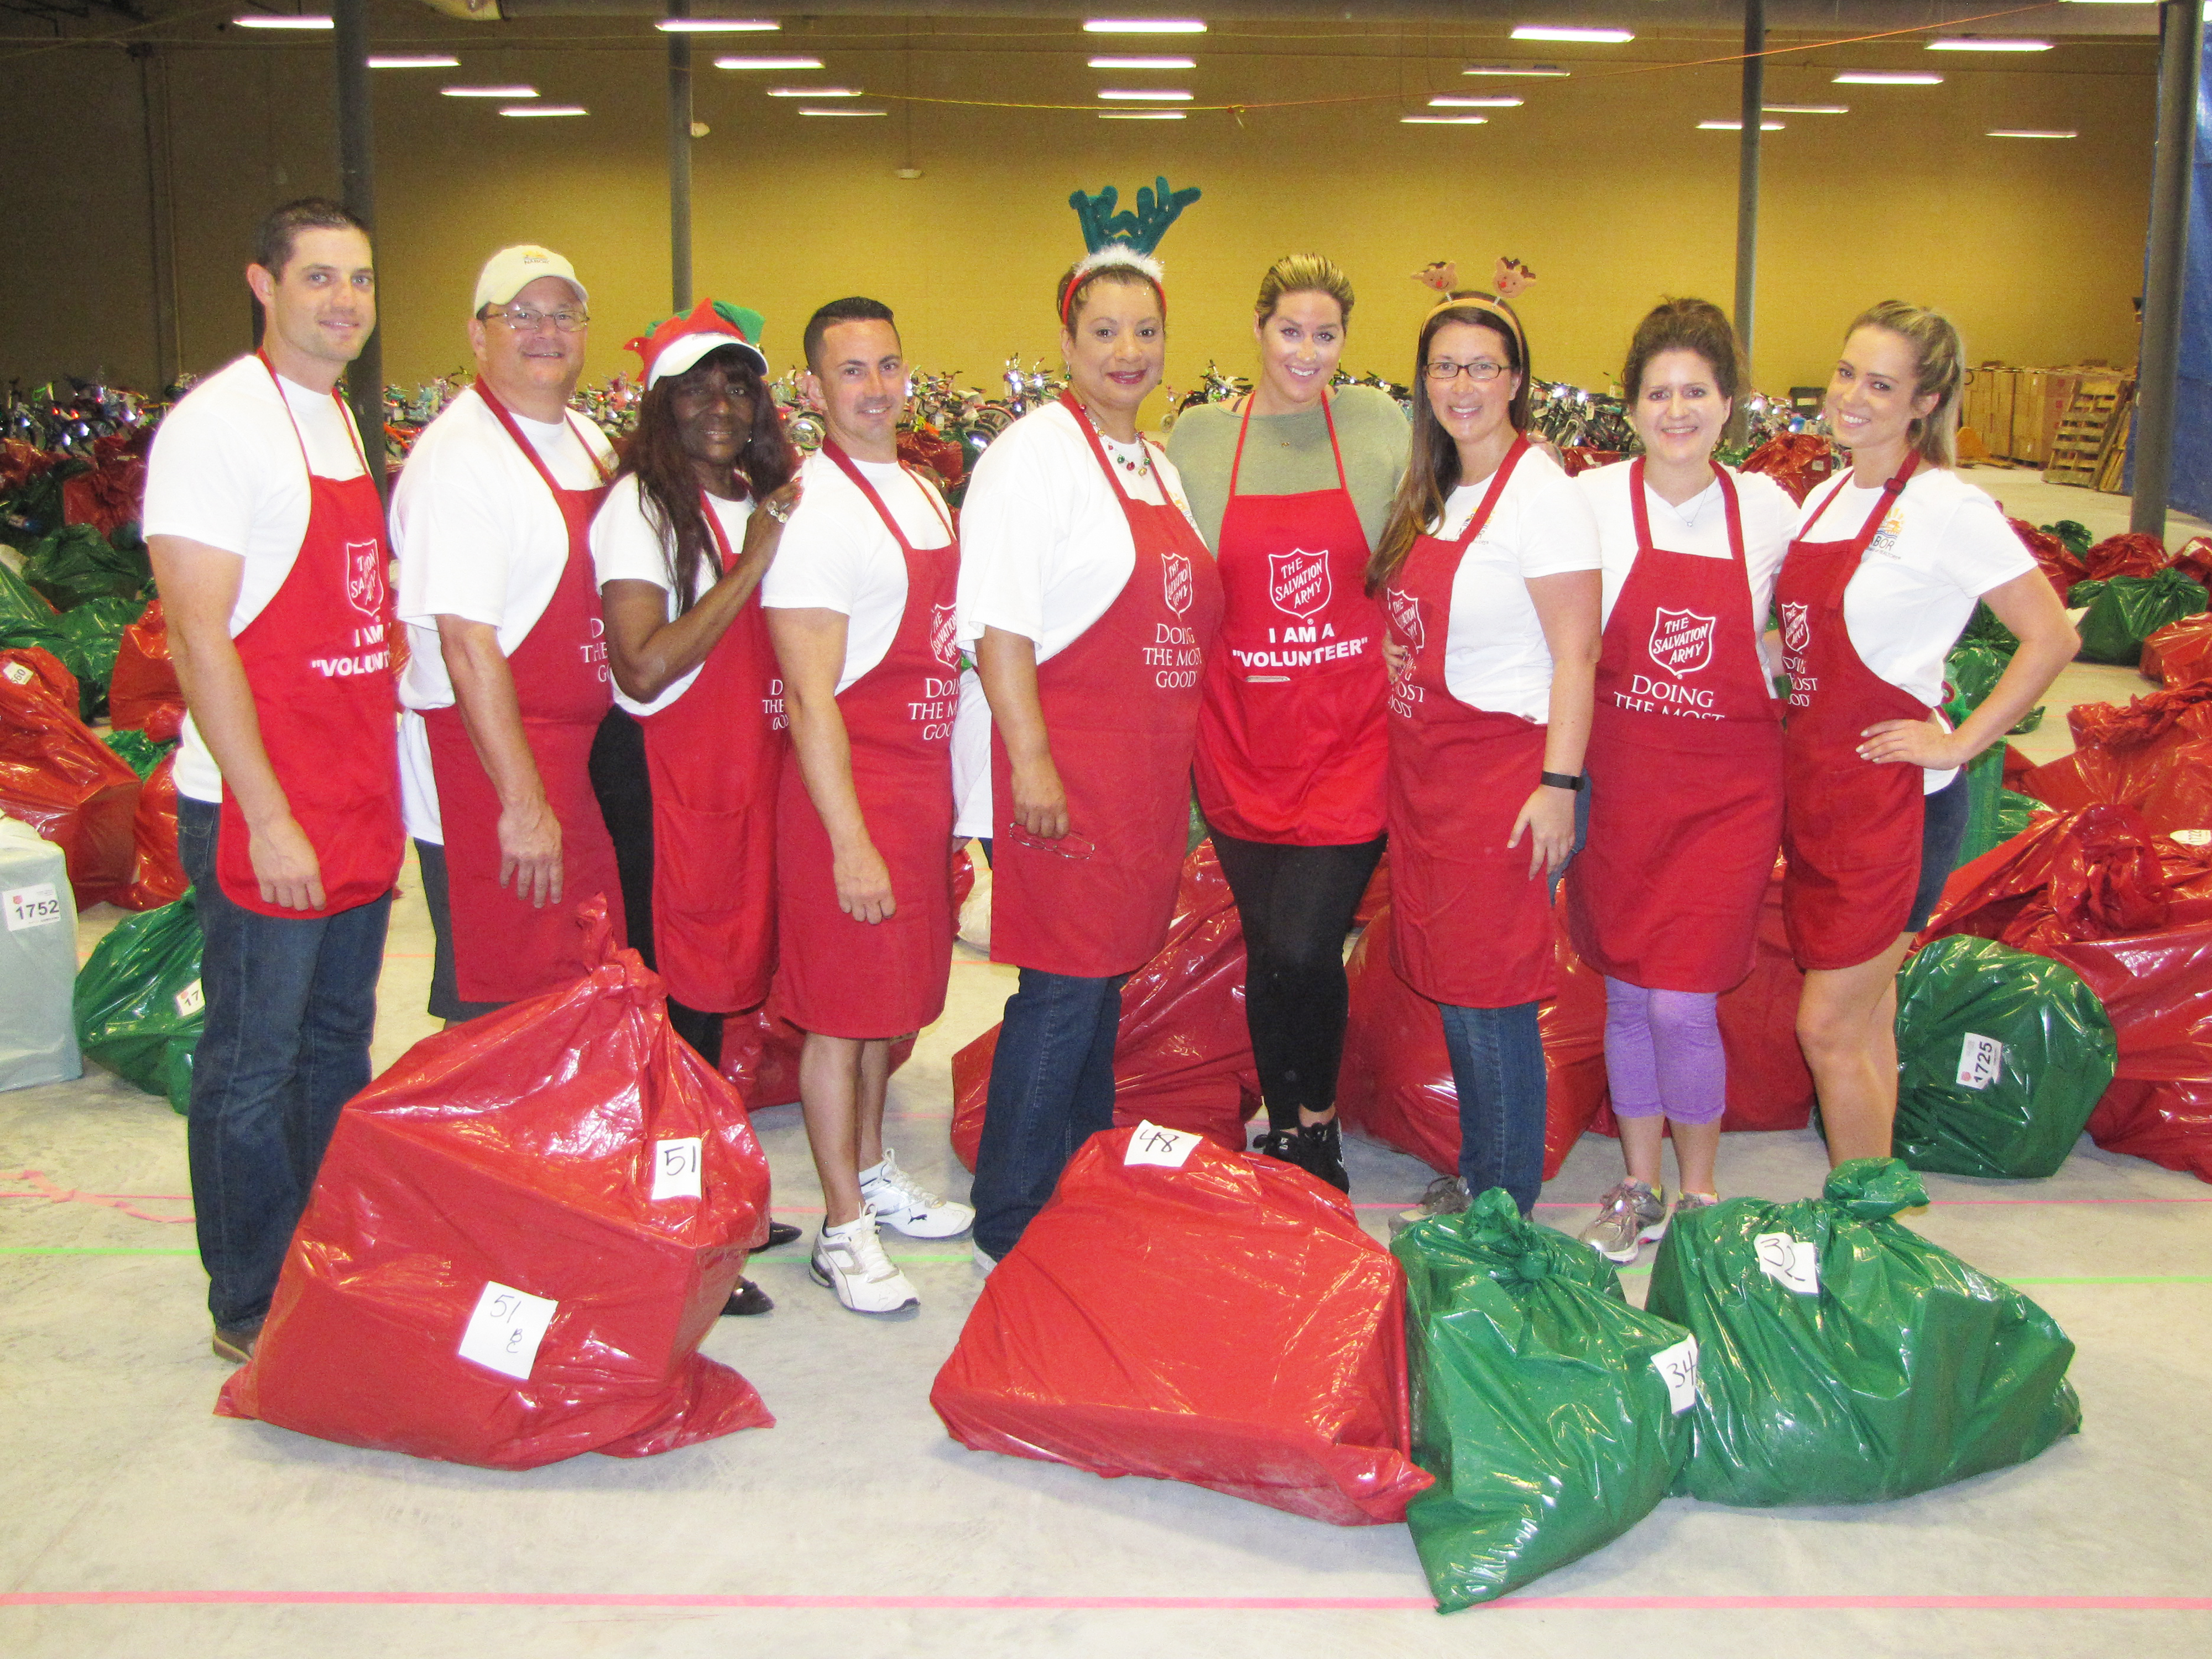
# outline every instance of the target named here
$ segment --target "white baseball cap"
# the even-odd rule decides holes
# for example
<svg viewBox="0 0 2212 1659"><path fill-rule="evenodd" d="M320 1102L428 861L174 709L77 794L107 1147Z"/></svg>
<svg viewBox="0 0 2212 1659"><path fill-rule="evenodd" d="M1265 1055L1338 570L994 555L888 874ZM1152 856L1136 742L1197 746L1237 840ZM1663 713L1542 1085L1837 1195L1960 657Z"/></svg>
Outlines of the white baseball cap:
<svg viewBox="0 0 2212 1659"><path fill-rule="evenodd" d="M519 245L501 249L488 259L477 279L471 313L479 313L488 306L502 306L510 302L525 288L541 277L556 276L568 283L575 290L579 301L588 305L588 295L569 260L556 252L538 245Z"/></svg>

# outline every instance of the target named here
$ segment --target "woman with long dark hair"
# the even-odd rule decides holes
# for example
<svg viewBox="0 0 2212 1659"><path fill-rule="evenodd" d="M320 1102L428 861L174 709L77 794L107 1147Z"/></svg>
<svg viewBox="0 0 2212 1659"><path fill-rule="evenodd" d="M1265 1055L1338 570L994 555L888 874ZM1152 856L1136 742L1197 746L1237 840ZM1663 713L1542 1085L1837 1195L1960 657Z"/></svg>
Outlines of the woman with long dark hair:
<svg viewBox="0 0 2212 1659"><path fill-rule="evenodd" d="M1392 960L1413 988L1438 1005L1457 1092L1462 1137L1458 1176L1442 1178L1407 1218L1464 1209L1474 1194L1502 1186L1527 1214L1541 1185L1547 1084L1537 1009L1556 981L1549 879L1571 853L1599 645L1600 557L1590 511L1558 465L1527 438L1530 369L1526 333L1512 307L1489 294L1459 292L1433 307L1419 334L1410 463L1366 577L1390 624L1396 670L1389 689L1389 830L1392 865Z"/></svg>

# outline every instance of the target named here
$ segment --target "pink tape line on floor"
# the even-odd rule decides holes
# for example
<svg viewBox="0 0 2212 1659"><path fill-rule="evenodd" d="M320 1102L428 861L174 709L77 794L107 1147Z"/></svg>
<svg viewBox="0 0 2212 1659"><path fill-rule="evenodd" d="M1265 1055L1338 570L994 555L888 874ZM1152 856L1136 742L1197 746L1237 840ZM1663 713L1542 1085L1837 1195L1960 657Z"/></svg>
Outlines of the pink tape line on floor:
<svg viewBox="0 0 2212 1659"><path fill-rule="evenodd" d="M0 1191L0 1198L38 1198L58 1203L82 1203L112 1208L136 1218L162 1224L191 1224L195 1218L190 1213L176 1216L151 1214L133 1206L139 1202L190 1202L189 1195L95 1194L61 1188L39 1170L26 1169L0 1170L0 1178L28 1182L26 1190Z"/></svg>
<svg viewBox="0 0 2212 1659"><path fill-rule="evenodd" d="M1418 1596L1332 1596L886 1595L258 1590L116 1590L0 1592L0 1606L256 1605L593 1607L684 1610L787 1610L1421 1611L1434 1607L1431 1599ZM1983 1611L2212 1612L2212 1596L2087 1595L1746 1595L1516 1596L1487 1605L1498 1611L1644 1612L1893 1610Z"/></svg>

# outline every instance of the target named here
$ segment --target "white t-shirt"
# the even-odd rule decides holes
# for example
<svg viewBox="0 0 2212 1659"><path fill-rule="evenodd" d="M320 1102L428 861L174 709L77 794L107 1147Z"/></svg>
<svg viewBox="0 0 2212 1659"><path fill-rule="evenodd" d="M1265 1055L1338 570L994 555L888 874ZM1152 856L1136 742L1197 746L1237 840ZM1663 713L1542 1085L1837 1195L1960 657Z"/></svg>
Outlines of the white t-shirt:
<svg viewBox="0 0 2212 1659"><path fill-rule="evenodd" d="M593 521L589 536L597 584L601 587L616 580L647 582L664 590L667 619L672 622L679 613L678 599L669 576L666 554L659 535L647 520L641 500L636 474L626 474L616 482ZM732 550L741 549L752 505L749 499L727 499L709 495L706 499ZM614 685L617 705L636 715L654 714L675 702L696 679L701 670L696 667L671 684L651 702L639 702ZM702 563L696 583L700 597L720 578L713 566Z"/></svg>
<svg viewBox="0 0 2212 1659"><path fill-rule="evenodd" d="M361 477L364 468L349 415L334 396L285 381L280 404L276 381L257 357L247 355L207 377L182 398L157 428L148 465L142 526L144 536L179 536L240 556L244 562L240 592L228 622L234 639L256 618L288 579L308 526L311 507L307 471L339 480ZM221 772L188 714L183 724L173 777L181 796L212 804L222 798Z"/></svg>
<svg viewBox="0 0 2212 1659"><path fill-rule="evenodd" d="M495 627L501 653L511 656L534 628L556 588L568 556L568 530L551 489L473 388L460 393L422 432L408 458L392 499L390 520L399 568L398 615L409 628L410 659L400 684L403 800L408 832L417 840L443 843L426 732L418 711L451 706L454 698L437 633L436 617L447 614ZM613 453L599 429L580 416L546 424L515 414L515 422L562 489L591 489L613 471Z"/></svg>
<svg viewBox="0 0 2212 1659"><path fill-rule="evenodd" d="M1475 708L1514 714L1540 724L1547 720L1553 660L1527 585L1528 579L1601 568L1596 526L1587 502L1559 466L1539 449L1523 454L1483 530L1466 549L1454 578L1444 680L1452 696ZM1449 540L1462 533L1490 485L1487 478L1456 487L1447 498L1443 521L1430 532Z"/></svg>
<svg viewBox="0 0 2212 1659"><path fill-rule="evenodd" d="M845 655L836 690L841 693L883 661L895 638L906 606L908 586L904 554L870 501L829 456L817 453L800 466L801 495L782 533L774 561L761 584L762 605L771 609L826 609L848 617ZM935 489L897 464L854 461L908 540L918 551L950 544L949 515Z"/></svg>
<svg viewBox="0 0 2212 1659"><path fill-rule="evenodd" d="M1924 465L1917 468L1872 538L1844 592L1844 617L1850 643L1870 672L1931 707L1943 702L1943 665L1983 594L2038 568L1993 498L1953 471ZM1847 469L1838 483L1818 487L1807 499L1802 521L1819 543L1856 538L1881 499L1881 488L1860 489ZM1927 792L1944 787L1958 775L1955 769L1926 772Z"/></svg>
<svg viewBox="0 0 2212 1659"><path fill-rule="evenodd" d="M1737 491L1753 627L1763 632L1770 615L1774 582L1799 518L1799 505L1771 477L1729 470ZM1590 507L1597 525L1602 564L1602 618L1607 621L1638 551L1627 482L1632 462L1624 461L1578 473L1573 482ZM1644 485L1644 500L1655 545L1670 551L1722 560L1730 559L1725 500L1717 478L1696 496L1676 507Z"/></svg>
<svg viewBox="0 0 2212 1659"><path fill-rule="evenodd" d="M963 503L958 611L959 640L971 653L987 626L1030 638L1041 665L1078 639L1109 609L1135 570L1135 544L1118 495L1073 414L1056 401L1023 416L992 443L977 463ZM956 719L952 754L957 833L988 837L994 823L990 770L990 712L978 678L968 675ZM1101 436L1122 489L1133 499L1159 506L1171 501L1197 528L1179 475L1161 446L1146 441L1124 445Z"/></svg>

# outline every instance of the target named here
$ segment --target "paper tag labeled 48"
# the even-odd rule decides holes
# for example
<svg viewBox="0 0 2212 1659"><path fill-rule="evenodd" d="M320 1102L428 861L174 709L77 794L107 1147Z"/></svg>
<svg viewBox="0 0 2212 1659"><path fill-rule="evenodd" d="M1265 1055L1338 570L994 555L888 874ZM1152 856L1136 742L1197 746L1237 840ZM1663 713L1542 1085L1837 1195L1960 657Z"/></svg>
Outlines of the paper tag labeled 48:
<svg viewBox="0 0 2212 1659"><path fill-rule="evenodd" d="M4 909L7 929L11 932L60 922L64 912L55 884L45 883L9 890L0 895L0 908Z"/></svg>
<svg viewBox="0 0 2212 1659"><path fill-rule="evenodd" d="M538 1350L557 1307L557 1303L489 1280L471 1316L459 1348L460 1358L522 1381L529 1380Z"/></svg>
<svg viewBox="0 0 2212 1659"><path fill-rule="evenodd" d="M1201 1139L1197 1134L1158 1126L1143 1121L1132 1135L1124 1158L1125 1167L1143 1164L1181 1169Z"/></svg>
<svg viewBox="0 0 2212 1659"><path fill-rule="evenodd" d="M661 1139L653 1143L653 1170L652 1202L682 1197L698 1198L702 1196L702 1137Z"/></svg>
<svg viewBox="0 0 2212 1659"><path fill-rule="evenodd" d="M176 994L173 1001L179 1018L189 1018L201 1012L204 1007L204 995L202 981L197 977Z"/></svg>
<svg viewBox="0 0 2212 1659"><path fill-rule="evenodd" d="M1955 1080L1959 1086L1984 1091L2001 1075L2004 1049L2002 1041L1968 1031L1963 1037Z"/></svg>
<svg viewBox="0 0 2212 1659"><path fill-rule="evenodd" d="M1650 1364L1667 1384L1672 1413L1678 1415L1692 1408L1698 1398L1698 1349L1695 1336L1687 1336L1680 1342L1653 1355Z"/></svg>
<svg viewBox="0 0 2212 1659"><path fill-rule="evenodd" d="M1753 1243L1761 1272L1796 1293L1814 1295L1820 1290L1818 1249L1814 1244L1784 1233L1770 1233L1755 1236Z"/></svg>

